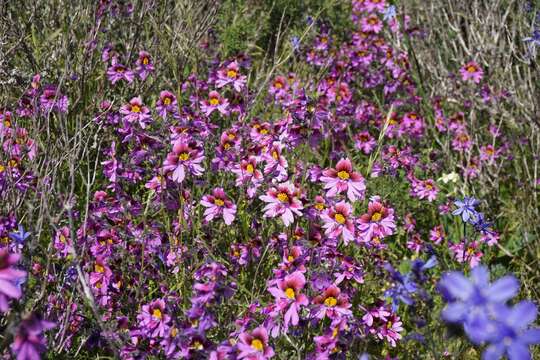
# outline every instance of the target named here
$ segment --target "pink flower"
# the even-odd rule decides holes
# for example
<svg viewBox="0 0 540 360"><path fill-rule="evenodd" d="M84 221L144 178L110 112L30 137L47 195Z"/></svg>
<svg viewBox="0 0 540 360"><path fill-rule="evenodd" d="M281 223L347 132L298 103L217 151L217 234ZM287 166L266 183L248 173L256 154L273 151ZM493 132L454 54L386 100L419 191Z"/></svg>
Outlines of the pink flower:
<svg viewBox="0 0 540 360"><path fill-rule="evenodd" d="M327 209L322 216L324 223L323 228L325 228L325 234L330 238L334 239L341 235L346 246L350 241L354 240L354 225L351 216L352 209L351 205L345 202L339 202L332 208Z"/></svg>
<svg viewBox="0 0 540 360"><path fill-rule="evenodd" d="M396 341L400 340L402 337L399 333L404 330L402 326L402 323L400 319L396 314L392 314L387 320L385 324L378 328L377 336L381 339L385 339L389 342L392 347L396 347Z"/></svg>
<svg viewBox="0 0 540 360"><path fill-rule="evenodd" d="M120 80L124 80L130 83L135 79L135 75L132 71L128 69L123 65L113 60L112 66L108 68L107 72L107 76L113 85Z"/></svg>
<svg viewBox="0 0 540 360"><path fill-rule="evenodd" d="M156 108L158 113L161 117L166 118L167 114L172 113L170 114L175 114L177 110L177 103L176 96L172 92L164 90L160 92L160 96L158 101L156 104Z"/></svg>
<svg viewBox="0 0 540 360"><path fill-rule="evenodd" d="M438 189L433 179L419 180L411 176L411 195L419 198L420 199L426 199L430 202L436 199L438 193Z"/></svg>
<svg viewBox="0 0 540 360"><path fill-rule="evenodd" d="M479 248L480 244L476 241L473 241L468 244L466 248L463 240L459 243L450 245L449 248L454 253L454 257L459 263L468 262L471 268L473 268L479 264L481 259L483 255Z"/></svg>
<svg viewBox="0 0 540 360"><path fill-rule="evenodd" d="M306 282L304 275L300 271L296 271L293 273L284 277L286 278L277 280L277 287L268 288L268 290L276 299L279 303L280 308L288 308L284 317L284 326L287 330L289 322L295 327L299 321L298 311L301 306L308 306L308 299L306 295L300 293Z"/></svg>
<svg viewBox="0 0 540 360"><path fill-rule="evenodd" d="M166 335L169 328L168 324L172 318L165 313L165 302L161 299L157 299L148 304L142 306L142 313L137 316L141 330L149 336L152 337L162 337Z"/></svg>
<svg viewBox="0 0 540 360"><path fill-rule="evenodd" d="M153 65L151 57L149 53L145 51L140 51L139 54L138 58L136 62L137 67L136 70L137 73L141 79L141 80L145 80L148 75L153 71L154 71L154 65Z"/></svg>
<svg viewBox="0 0 540 360"><path fill-rule="evenodd" d="M246 75L239 75L239 67L237 61L232 61L234 62L229 63L226 68L222 68L218 70L217 74L218 78L216 82L216 87L221 88L231 83L233 87L239 93L244 87L246 83Z"/></svg>
<svg viewBox="0 0 540 360"><path fill-rule="evenodd" d="M217 109L222 115L228 115L229 111L228 109L229 103L227 99L223 97L216 91L210 91L208 100L200 101L201 106L201 110L206 114L204 115L209 116Z"/></svg>
<svg viewBox="0 0 540 360"><path fill-rule="evenodd" d="M444 231L442 225L437 225L432 229L430 230L429 237L431 241L438 245L445 239Z"/></svg>
<svg viewBox="0 0 540 360"><path fill-rule="evenodd" d="M460 68L460 73L462 77L462 80L465 81L471 80L476 83L479 83L483 77L484 73L482 69L476 62L472 61L471 61L466 64Z"/></svg>
<svg viewBox="0 0 540 360"><path fill-rule="evenodd" d="M212 220L217 216L223 216L224 221L226 225L230 225L234 221L236 212L236 205L231 202L226 195L222 188L215 188L212 195L205 195L201 201L201 205L207 208L204 213L205 219L208 222Z"/></svg>
<svg viewBox="0 0 540 360"><path fill-rule="evenodd" d="M360 217L358 221L360 230L365 241L368 242L374 237L383 238L393 234L396 228L396 225L394 219L394 210L386 207L377 199L373 199L368 205L368 212Z"/></svg>
<svg viewBox="0 0 540 360"><path fill-rule="evenodd" d="M124 115L124 119L130 123L139 122L141 128L145 129L147 123L151 122L151 117L149 108L143 105L141 97L136 97L131 99L129 103L122 106L119 112Z"/></svg>
<svg viewBox="0 0 540 360"><path fill-rule="evenodd" d="M275 95L282 96L288 90L289 86L287 80L284 76L280 75L275 78L270 87L269 91L268 91L270 95Z"/></svg>
<svg viewBox="0 0 540 360"><path fill-rule="evenodd" d="M174 143L172 152L167 155L163 165L163 170L170 174L172 171L172 180L180 183L184 182L186 170L190 171L194 176L201 176L205 169L200 164L205 158L202 154L202 152L197 149L194 144L189 144L179 137Z"/></svg>
<svg viewBox="0 0 540 360"><path fill-rule="evenodd" d="M358 149L362 151L366 154L370 154L373 150L376 147L377 143L374 138L370 135L368 131L363 131L361 132L355 136L355 147Z"/></svg>
<svg viewBox="0 0 540 360"><path fill-rule="evenodd" d="M237 359L260 360L268 359L274 356L274 351L268 344L268 332L266 328L261 326L252 331L251 333L245 332L239 335L239 341L237 345L240 352Z"/></svg>
<svg viewBox="0 0 540 360"><path fill-rule="evenodd" d="M361 30L364 32L369 32L378 33L382 30L383 26L383 23L381 19L375 14L370 14L369 16L365 17L361 20Z"/></svg>
<svg viewBox="0 0 540 360"><path fill-rule="evenodd" d="M69 227L65 226L58 230L55 236L53 246L58 252L61 257L67 257L72 247L72 242L70 236Z"/></svg>
<svg viewBox="0 0 540 360"><path fill-rule="evenodd" d="M277 185L277 188L272 188L267 191L266 195L261 195L259 199L267 203L263 210L265 211L264 216L272 218L275 217L280 216L285 226L289 226L294 220L293 213L299 216L302 215L301 211L303 208L302 202L298 198L300 191L294 185L288 182Z"/></svg>
<svg viewBox="0 0 540 360"><path fill-rule="evenodd" d="M318 305L315 316L320 319L322 319L326 316L333 320L337 320L344 316L348 316L352 313L349 309L352 305L349 303L347 298L336 285L331 285L320 295L316 296L313 300L314 304Z"/></svg>
<svg viewBox="0 0 540 360"><path fill-rule="evenodd" d="M26 272L12 267L14 265L20 260L20 254L10 253L8 248L6 247L0 249L0 312L7 312L9 308L8 300L11 298L15 299L19 299L22 295L20 284L26 276Z"/></svg>
<svg viewBox="0 0 540 360"><path fill-rule="evenodd" d="M327 197L333 197L338 194L346 191L348 199L352 202L356 201L358 199L363 199L366 188L364 178L358 173L353 171L352 164L349 159L341 159L337 164L335 169L331 168L323 171L323 176L319 179L325 184L323 188L327 189Z"/></svg>

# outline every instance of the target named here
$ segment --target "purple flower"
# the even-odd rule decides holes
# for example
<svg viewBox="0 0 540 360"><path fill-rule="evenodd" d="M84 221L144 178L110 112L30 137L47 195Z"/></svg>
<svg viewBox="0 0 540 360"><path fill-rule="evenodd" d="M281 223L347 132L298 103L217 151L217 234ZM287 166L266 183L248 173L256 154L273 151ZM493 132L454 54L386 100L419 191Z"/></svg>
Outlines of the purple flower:
<svg viewBox="0 0 540 360"><path fill-rule="evenodd" d="M306 282L304 275L300 271L296 271L289 275L285 276L285 278L277 280L277 287L272 287L267 290L277 299L280 308L287 309L284 318L284 326L287 330L289 323L295 326L299 321L298 309L299 310L301 306L308 306L308 299L306 295L300 293Z"/></svg>
<svg viewBox="0 0 540 360"><path fill-rule="evenodd" d="M157 299L148 304L142 306L142 313L138 315L139 324L142 330L146 333L151 337L164 337L167 332L169 328L168 324L172 318L165 313L165 302L161 299Z"/></svg>
<svg viewBox="0 0 540 360"><path fill-rule="evenodd" d="M205 195L201 201L201 205L207 208L204 213L205 219L207 221L211 221L217 216L223 216L226 225L230 225L234 221L236 212L236 206L227 196L222 188L215 188L212 193L212 195Z"/></svg>
<svg viewBox="0 0 540 360"><path fill-rule="evenodd" d="M268 359L273 357L274 353L273 349L268 345L268 332L266 328L261 326L255 329L250 333L245 332L239 335L238 349L240 350L240 354L238 355L238 359L261 360Z"/></svg>
<svg viewBox="0 0 540 360"><path fill-rule="evenodd" d="M471 197L464 197L464 199L462 200L455 201L454 204L457 208L452 213L452 215L457 216L461 216L462 220L465 222L476 219L478 213L474 208L481 202Z"/></svg>
<svg viewBox="0 0 540 360"><path fill-rule="evenodd" d="M139 54L136 64L137 66L135 70L141 79L141 80L145 80L148 75L154 70L154 66L152 62L151 57L149 53L145 51L140 51Z"/></svg>
<svg viewBox="0 0 540 360"><path fill-rule="evenodd" d="M38 316L33 313L30 317L22 321L17 330L13 344L11 346L13 353L17 355L17 360L40 360L40 353L46 351L46 340L42 333L45 331L54 328L55 323L43 320Z"/></svg>
<svg viewBox="0 0 540 360"><path fill-rule="evenodd" d="M298 198L300 192L290 181L277 185L277 188L272 188L267 191L266 195L261 195L259 199L267 203L264 209L264 217L268 217L272 218L280 215L286 227L288 226L294 221L294 217L293 213L299 216L302 215L301 211L303 208L302 202Z"/></svg>
<svg viewBox="0 0 540 360"><path fill-rule="evenodd" d="M19 225L18 230L18 232L14 232L10 234L11 239L12 239L19 244L23 244L25 240L29 237L31 233L29 232L25 232L25 231L22 225Z"/></svg>
<svg viewBox="0 0 540 360"><path fill-rule="evenodd" d="M171 92L166 90L160 92L160 96L158 102L156 103L156 107L158 114L165 119L168 113L175 114L177 111L177 100L175 95Z"/></svg>
<svg viewBox="0 0 540 360"><path fill-rule="evenodd" d="M204 168L200 164L205 158L199 150L194 146L192 146L181 139L175 141L173 147L173 151L167 155L163 165L163 170L167 173L172 173L171 177L173 181L180 183L184 182L186 170L190 171L193 175L198 176L202 175Z"/></svg>
<svg viewBox="0 0 540 360"><path fill-rule="evenodd" d="M107 72L107 76L109 80L113 85L120 80L124 80L130 83L134 80L135 74L130 70L123 65L113 60L113 64L108 68Z"/></svg>
<svg viewBox="0 0 540 360"><path fill-rule="evenodd" d="M12 267L14 265L19 261L21 255L19 254L9 253L8 248L0 248L0 312L7 312L9 309L8 298L19 299L22 295L19 285L26 276L26 272Z"/></svg>
<svg viewBox="0 0 540 360"><path fill-rule="evenodd" d="M320 179L324 184L324 188L327 189L327 197L333 197L342 192L346 192L348 198L352 203L358 199L363 199L366 187L365 185L365 181L361 174L353 171L352 162L348 159L341 159L337 164L335 169L331 168L323 171L323 175Z"/></svg>
<svg viewBox="0 0 540 360"><path fill-rule="evenodd" d="M40 98L40 105L44 112L57 111L63 113L67 112L68 104L68 100L67 96L61 94L55 85L48 85L44 87L43 93Z"/></svg>
<svg viewBox="0 0 540 360"><path fill-rule="evenodd" d="M137 122L139 123L142 129L145 129L147 123L151 122L151 117L149 108L143 105L141 97L136 97L131 99L129 103L124 105L120 109L120 113L124 116L124 120L130 123Z"/></svg>

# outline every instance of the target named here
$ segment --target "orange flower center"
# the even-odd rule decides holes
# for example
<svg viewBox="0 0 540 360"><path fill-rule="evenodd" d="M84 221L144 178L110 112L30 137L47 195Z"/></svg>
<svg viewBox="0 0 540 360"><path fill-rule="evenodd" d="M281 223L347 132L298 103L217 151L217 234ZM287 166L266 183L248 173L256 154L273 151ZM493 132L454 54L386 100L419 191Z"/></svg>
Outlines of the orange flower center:
<svg viewBox="0 0 540 360"><path fill-rule="evenodd" d="M381 220L382 216L383 215L379 212L374 212L376 213L373 213L371 217L371 221L375 221L376 222Z"/></svg>
<svg viewBox="0 0 540 360"><path fill-rule="evenodd" d="M131 111L137 113L138 113L142 110L141 109L139 105L132 105L131 107Z"/></svg>
<svg viewBox="0 0 540 360"><path fill-rule="evenodd" d="M170 97L165 97L163 100L163 104L167 106L171 104L172 102L172 101Z"/></svg>
<svg viewBox="0 0 540 360"><path fill-rule="evenodd" d="M102 273L104 273L105 270L103 266L99 264L95 264L95 269L94 267L95 272Z"/></svg>
<svg viewBox="0 0 540 360"><path fill-rule="evenodd" d="M284 203L289 201L289 197L288 196L286 193L281 192L277 194L277 198L282 202L284 202Z"/></svg>
<svg viewBox="0 0 540 360"><path fill-rule="evenodd" d="M209 102L211 104L209 105L216 106L219 104L219 99L214 97L215 98L211 98Z"/></svg>
<svg viewBox="0 0 540 360"><path fill-rule="evenodd" d="M142 62L144 65L148 65L149 64L149 60L148 57L144 57L142 60Z"/></svg>
<svg viewBox="0 0 540 360"><path fill-rule="evenodd" d="M276 160L280 159L279 158L279 155L277 151L273 151L272 153L272 157Z"/></svg>
<svg viewBox="0 0 540 360"><path fill-rule="evenodd" d="M476 66L472 65L469 65L466 70L468 71L466 72L473 73L477 71L477 70Z"/></svg>
<svg viewBox="0 0 540 360"><path fill-rule="evenodd" d="M237 72L236 71L231 69L232 70L228 70L227 73L227 77L232 78L236 78L237 74Z"/></svg>

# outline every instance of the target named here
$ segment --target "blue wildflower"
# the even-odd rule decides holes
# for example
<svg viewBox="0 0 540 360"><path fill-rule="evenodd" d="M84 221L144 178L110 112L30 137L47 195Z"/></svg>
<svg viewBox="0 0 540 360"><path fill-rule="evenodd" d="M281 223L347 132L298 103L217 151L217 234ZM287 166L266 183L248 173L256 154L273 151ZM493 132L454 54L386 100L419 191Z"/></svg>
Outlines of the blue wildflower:
<svg viewBox="0 0 540 360"><path fill-rule="evenodd" d="M465 332L471 341L478 344L486 340L490 336L493 325L490 319L495 306L502 304L516 295L519 289L519 283L514 276L505 276L490 284L489 277L489 273L486 267L480 265L472 270L470 279L468 279L460 272L451 272L444 275L439 284L439 289L447 299L449 303L442 312L442 318L447 322L463 324Z"/></svg>
<svg viewBox="0 0 540 360"><path fill-rule="evenodd" d="M474 198L470 197L464 197L464 199L455 201L454 204L457 208L452 213L452 215L461 216L462 220L465 222L476 219L478 212L474 209L480 202Z"/></svg>
<svg viewBox="0 0 540 360"><path fill-rule="evenodd" d="M29 232L25 232L25 231L22 225L19 225L18 230L18 232L11 233L9 234L10 238L16 242L18 244L22 245L26 239L30 236L31 233Z"/></svg>
<svg viewBox="0 0 540 360"><path fill-rule="evenodd" d="M292 36L291 39L291 44L294 51L298 51L300 47L300 39L296 36Z"/></svg>
<svg viewBox="0 0 540 360"><path fill-rule="evenodd" d="M531 359L531 355L529 351L529 345L540 343L540 328L536 328L528 329L529 325L537 318L537 309L535 304L529 301L523 301L510 308L505 305L499 306L494 313L497 319L495 330L491 332L492 336L489 340L490 345L487 347L482 356L482 360L497 360L506 354L510 360L518 360Z"/></svg>
<svg viewBox="0 0 540 360"><path fill-rule="evenodd" d="M384 12L384 17L382 18L386 21L388 21L392 19L396 16L396 7L393 5L391 5L387 7Z"/></svg>
<svg viewBox="0 0 540 360"><path fill-rule="evenodd" d="M488 234L493 234L493 232L491 229L493 225L493 223L486 220L484 214L480 212L478 212L476 218L472 224L475 230L485 235Z"/></svg>

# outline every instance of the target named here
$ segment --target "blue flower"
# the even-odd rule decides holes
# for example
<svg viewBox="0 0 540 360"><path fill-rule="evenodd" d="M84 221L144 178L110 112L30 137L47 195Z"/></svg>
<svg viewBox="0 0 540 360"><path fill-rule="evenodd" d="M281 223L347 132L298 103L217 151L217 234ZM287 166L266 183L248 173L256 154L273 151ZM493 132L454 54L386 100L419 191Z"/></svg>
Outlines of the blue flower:
<svg viewBox="0 0 540 360"><path fill-rule="evenodd" d="M474 208L481 202L471 197L464 197L464 199L460 201L460 200L454 202L454 204L457 208L452 213L451 215L460 216L464 222L468 222L470 220L475 220L478 213Z"/></svg>
<svg viewBox="0 0 540 360"><path fill-rule="evenodd" d="M298 51L300 47L300 39L296 36L292 36L291 39L291 43L294 51Z"/></svg>
<svg viewBox="0 0 540 360"><path fill-rule="evenodd" d="M483 234L493 234L493 232L491 229L493 223L486 220L484 214L480 212L478 212L476 218L472 224L475 230L482 233Z"/></svg>
<svg viewBox="0 0 540 360"><path fill-rule="evenodd" d="M497 360L506 354L510 360L518 360L531 359L531 355L529 351L529 345L540 343L540 328L536 328L528 329L528 326L537 318L537 309L535 304L529 301L523 301L510 308L505 305L499 306L494 313L497 319L495 327L489 340L490 344L482 354L482 360Z"/></svg>
<svg viewBox="0 0 540 360"><path fill-rule="evenodd" d="M489 339L493 326L491 319L494 308L512 298L516 295L519 289L519 283L514 276L506 276L499 279L491 284L489 281L489 273L486 267L480 265L472 270L470 279L467 279L461 272L451 272L444 275L439 284L439 289L449 301L449 303L442 312L442 318L447 322L463 324L465 332L471 341L477 344Z"/></svg>
<svg viewBox="0 0 540 360"><path fill-rule="evenodd" d="M22 225L19 225L18 230L18 232L11 233L9 234L10 238L16 242L17 243L22 245L26 239L30 236L31 233L29 232L25 232L25 231Z"/></svg>
<svg viewBox="0 0 540 360"><path fill-rule="evenodd" d="M382 18L386 21L388 21L392 19L396 16L396 7L393 5L391 5L387 7L384 12L384 17Z"/></svg>

